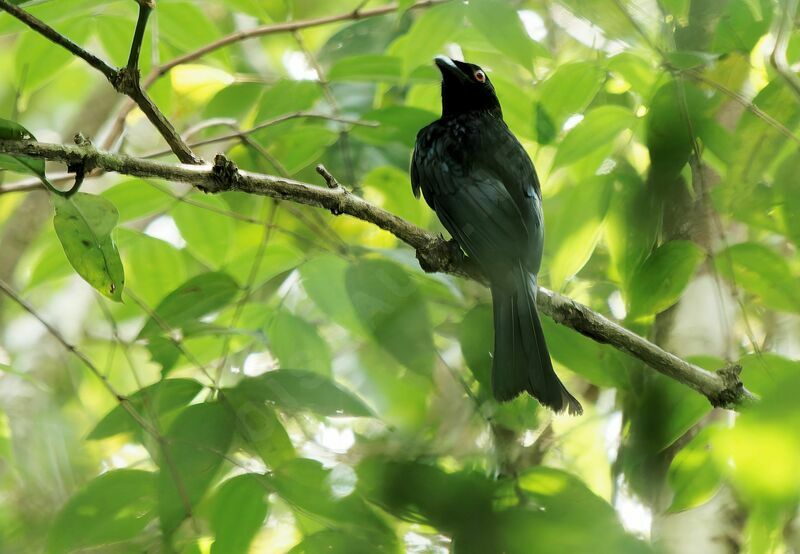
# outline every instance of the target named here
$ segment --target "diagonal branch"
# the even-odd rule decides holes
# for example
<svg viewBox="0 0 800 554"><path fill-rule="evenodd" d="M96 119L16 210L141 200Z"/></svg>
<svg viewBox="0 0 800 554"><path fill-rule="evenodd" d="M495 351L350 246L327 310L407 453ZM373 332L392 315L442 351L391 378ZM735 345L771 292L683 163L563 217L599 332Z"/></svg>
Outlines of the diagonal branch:
<svg viewBox="0 0 800 554"><path fill-rule="evenodd" d="M91 145L73 146L21 141L0 140L0 153L58 161L70 164L82 163L87 166L138 177L154 177L171 181L187 183L204 192L240 191L327 209L336 214L345 214L373 224L391 233L414 249L421 266L426 272L444 272L486 283L480 271L464 256L454 242L448 242L384 209L370 203L340 186L317 186L285 178L242 171L223 156L218 155L214 164L194 165L177 165L119 155L94 149ZM671 354L583 305L552 291L540 287L537 303L541 311L555 320L596 341L608 344L635 357L654 369L690 387L707 397L713 406L732 407L754 400L753 395L745 389L739 377L739 367L725 367L715 372L708 371Z"/></svg>
<svg viewBox="0 0 800 554"><path fill-rule="evenodd" d="M152 8L152 1L138 0L140 10L129 59L127 67L116 69L84 49L29 13L17 7L6 0L0 0L0 8L49 40L63 47L102 73L117 91L130 97L156 128L182 163L198 164L202 161L193 154L169 121L146 94L140 84L140 76L138 66L138 59L147 19Z"/></svg>

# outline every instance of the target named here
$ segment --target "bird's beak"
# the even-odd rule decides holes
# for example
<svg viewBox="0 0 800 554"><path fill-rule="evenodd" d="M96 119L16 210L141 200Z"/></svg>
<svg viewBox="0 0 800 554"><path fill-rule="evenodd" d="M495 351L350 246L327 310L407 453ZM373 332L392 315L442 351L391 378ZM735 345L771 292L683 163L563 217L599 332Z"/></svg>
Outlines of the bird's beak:
<svg viewBox="0 0 800 554"><path fill-rule="evenodd" d="M436 65L442 74L444 80L449 77L453 77L460 81L464 81L465 76L461 69L449 57L443 56L436 56L434 59Z"/></svg>

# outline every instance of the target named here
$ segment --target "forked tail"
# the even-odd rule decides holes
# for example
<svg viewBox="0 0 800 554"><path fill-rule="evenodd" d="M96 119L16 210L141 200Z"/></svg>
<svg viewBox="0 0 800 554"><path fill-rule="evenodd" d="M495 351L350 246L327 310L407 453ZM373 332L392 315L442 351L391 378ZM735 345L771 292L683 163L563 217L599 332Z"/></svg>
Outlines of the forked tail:
<svg viewBox="0 0 800 554"><path fill-rule="evenodd" d="M541 403L556 412L565 410L574 415L582 414L582 407L575 397L569 393L554 371L537 311L535 298L536 288L535 277L520 266L515 272L510 287L492 286L495 343L492 374L492 387L495 398L500 401L508 401L526 390Z"/></svg>

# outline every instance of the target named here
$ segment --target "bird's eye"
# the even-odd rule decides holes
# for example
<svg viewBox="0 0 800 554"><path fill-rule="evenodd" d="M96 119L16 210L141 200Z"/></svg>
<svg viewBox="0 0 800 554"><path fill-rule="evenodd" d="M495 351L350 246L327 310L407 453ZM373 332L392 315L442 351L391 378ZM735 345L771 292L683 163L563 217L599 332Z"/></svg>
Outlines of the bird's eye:
<svg viewBox="0 0 800 554"><path fill-rule="evenodd" d="M474 77L476 81L480 83L484 83L486 80L486 76L484 72L479 69L474 72Z"/></svg>

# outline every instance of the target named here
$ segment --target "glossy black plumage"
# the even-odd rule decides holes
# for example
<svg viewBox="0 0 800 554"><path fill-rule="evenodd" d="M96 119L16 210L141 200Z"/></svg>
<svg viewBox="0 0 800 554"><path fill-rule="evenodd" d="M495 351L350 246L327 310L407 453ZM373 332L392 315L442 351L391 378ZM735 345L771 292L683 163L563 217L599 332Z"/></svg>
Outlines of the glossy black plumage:
<svg viewBox="0 0 800 554"><path fill-rule="evenodd" d="M465 253L477 262L489 279L492 293L495 331L492 377L493 393L499 401L509 400L525 391L555 411L583 412L580 404L565 388L554 372L536 309L536 279L542 256L544 232L540 185L530 158L503 121L501 108L488 78L478 66L437 57L436 62L442 73L442 118L421 130L418 134L411 166L411 177L414 194L418 197L420 192Z"/></svg>

